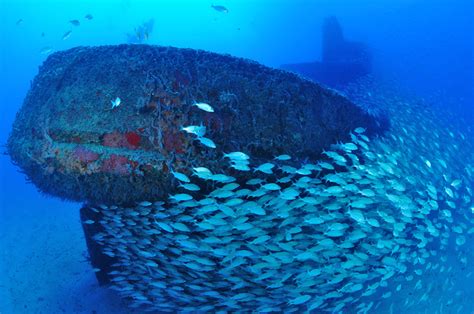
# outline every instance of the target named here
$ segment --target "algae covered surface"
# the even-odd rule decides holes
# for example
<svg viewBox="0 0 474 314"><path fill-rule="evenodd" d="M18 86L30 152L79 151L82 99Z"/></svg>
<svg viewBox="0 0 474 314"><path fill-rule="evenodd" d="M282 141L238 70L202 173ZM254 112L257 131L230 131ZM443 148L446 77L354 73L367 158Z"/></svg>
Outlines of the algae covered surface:
<svg viewBox="0 0 474 314"><path fill-rule="evenodd" d="M52 54L43 64L17 117L8 146L12 157L42 191L62 198L108 204L132 202L145 199L158 200L172 191L170 170L188 172L191 165L201 164L215 171L221 167L221 153L228 151L245 150L257 158L271 158L283 152L290 153L296 158L316 157L333 142L348 139L348 132L355 127L364 126L370 135L381 132L386 126L337 93L290 73L265 67L252 61L203 51L144 45L120 45L89 48L81 47ZM183 131L183 127L196 124L205 126L209 137L219 145L217 149L209 150ZM210 114L192 105L197 102L211 103L217 112ZM121 105L112 105L118 96Z"/></svg>

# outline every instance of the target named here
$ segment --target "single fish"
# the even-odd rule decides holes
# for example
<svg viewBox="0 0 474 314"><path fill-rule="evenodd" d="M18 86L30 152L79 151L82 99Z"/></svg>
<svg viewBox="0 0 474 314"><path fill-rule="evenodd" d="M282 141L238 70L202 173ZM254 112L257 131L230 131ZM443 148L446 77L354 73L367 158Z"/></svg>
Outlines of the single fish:
<svg viewBox="0 0 474 314"><path fill-rule="evenodd" d="M79 20L75 19L73 20L71 20L68 22L75 26L79 26L80 24Z"/></svg>
<svg viewBox="0 0 474 314"><path fill-rule="evenodd" d="M311 296L309 295L302 295L293 299L288 302L289 305L299 305L305 303L311 299Z"/></svg>
<svg viewBox="0 0 474 314"><path fill-rule="evenodd" d="M21 19L17 20L16 24L17 26L22 24L23 23L23 19L19 18Z"/></svg>
<svg viewBox="0 0 474 314"><path fill-rule="evenodd" d="M277 156L273 159L281 161L286 161L291 159L291 156L290 156L286 154L282 154L282 155Z"/></svg>
<svg viewBox="0 0 474 314"><path fill-rule="evenodd" d="M189 125L191 126L181 127L181 130L191 134L195 134L196 136L201 137L205 135L206 131L206 127L202 125L199 126L195 125Z"/></svg>
<svg viewBox="0 0 474 314"><path fill-rule="evenodd" d="M65 33L64 34L62 38L62 40L67 40L70 36L72 32L71 30L69 31L68 31Z"/></svg>
<svg viewBox="0 0 474 314"><path fill-rule="evenodd" d="M278 184L274 183L268 183L264 185L261 187L267 190L273 191L280 190L281 188Z"/></svg>
<svg viewBox="0 0 474 314"><path fill-rule="evenodd" d="M193 105L204 111L209 112L214 112L214 110L209 104L201 102L195 102Z"/></svg>
<svg viewBox="0 0 474 314"><path fill-rule="evenodd" d="M205 137L199 137L198 140L199 140L201 144L210 148L216 148L216 144L210 139Z"/></svg>
<svg viewBox="0 0 474 314"><path fill-rule="evenodd" d="M251 170L249 166L246 164L234 163L230 166L236 170L243 171L249 171Z"/></svg>
<svg viewBox="0 0 474 314"><path fill-rule="evenodd" d="M94 19L92 18L94 17L90 14L86 14L85 17L85 19L90 20Z"/></svg>
<svg viewBox="0 0 474 314"><path fill-rule="evenodd" d="M227 8L223 6L219 5L211 5L211 9L212 8L217 11L220 12L224 13L228 13L229 12Z"/></svg>
<svg viewBox="0 0 474 314"><path fill-rule="evenodd" d="M242 152L232 152L230 153L224 153L224 158L228 158L230 159L239 161L244 160L248 160L250 157L246 154Z"/></svg>
<svg viewBox="0 0 474 314"><path fill-rule="evenodd" d="M271 174L272 172L272 167L273 169L275 165L271 163L265 163L255 168L254 167L254 171L259 171L264 173Z"/></svg>
<svg viewBox="0 0 474 314"><path fill-rule="evenodd" d="M173 233L174 231L171 226L164 222L156 222L157 225L162 229L170 233Z"/></svg>
<svg viewBox="0 0 474 314"><path fill-rule="evenodd" d="M208 175L212 175L212 173L208 168L202 167L197 167L193 168L193 169L195 173L195 174Z"/></svg>
<svg viewBox="0 0 474 314"><path fill-rule="evenodd" d="M236 179L234 177L225 175L226 174L215 174L210 177L211 180L219 182L224 183L234 182Z"/></svg>
<svg viewBox="0 0 474 314"><path fill-rule="evenodd" d="M181 193L179 194L171 195L168 197L176 202L187 201L194 199L193 198L191 195L183 193Z"/></svg>
<svg viewBox="0 0 474 314"><path fill-rule="evenodd" d="M121 100L118 96L115 100L111 101L112 106L111 109L113 109L119 106L120 106L121 102Z"/></svg>
<svg viewBox="0 0 474 314"><path fill-rule="evenodd" d="M174 172L172 169L171 171L172 175L178 180L182 182L189 183L190 181L190 180L185 174L177 172Z"/></svg>
<svg viewBox="0 0 474 314"><path fill-rule="evenodd" d="M451 186L452 186L457 189L460 185L461 185L462 181L458 179L455 179L455 180L451 182Z"/></svg>
<svg viewBox="0 0 474 314"><path fill-rule="evenodd" d="M53 48L49 46L45 47L43 47L40 51L40 53L46 55L52 52L53 50Z"/></svg>

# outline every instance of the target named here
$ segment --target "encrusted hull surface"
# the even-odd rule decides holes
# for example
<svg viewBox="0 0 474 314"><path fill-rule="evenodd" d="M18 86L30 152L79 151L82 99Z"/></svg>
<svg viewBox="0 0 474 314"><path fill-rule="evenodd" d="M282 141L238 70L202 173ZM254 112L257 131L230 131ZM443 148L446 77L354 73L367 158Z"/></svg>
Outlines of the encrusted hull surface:
<svg viewBox="0 0 474 314"><path fill-rule="evenodd" d="M291 154L295 160L316 157L331 144L348 139L350 130L363 126L369 135L383 131L384 126L351 102L332 91L290 73L266 67L248 60L197 50L141 45L119 45L121 46L80 47L52 54L41 67L17 116L8 145L10 156L43 192L71 200L110 204L129 204L146 199L152 201L160 199L177 190L171 170L190 174L191 167L204 166L215 172L223 171L222 154L231 151L244 151L256 158L267 159L282 153ZM206 125L206 137L217 143L215 149L204 146L192 135L182 131L181 126ZM206 112L193 105L194 101L209 103L216 112ZM119 96L121 104L113 109L111 104ZM227 173L236 174L232 168Z"/></svg>

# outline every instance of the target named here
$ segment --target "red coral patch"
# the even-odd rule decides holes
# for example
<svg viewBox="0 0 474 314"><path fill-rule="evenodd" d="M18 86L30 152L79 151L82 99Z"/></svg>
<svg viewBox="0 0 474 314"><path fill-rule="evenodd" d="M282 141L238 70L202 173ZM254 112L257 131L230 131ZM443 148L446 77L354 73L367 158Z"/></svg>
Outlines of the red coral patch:
<svg viewBox="0 0 474 314"><path fill-rule="evenodd" d="M120 175L126 175L130 173L129 162L129 161L126 157L118 155L112 154L109 159L104 160L103 164L102 165L102 169L104 172L108 172Z"/></svg>
<svg viewBox="0 0 474 314"><path fill-rule="evenodd" d="M78 160L84 163L89 163L95 161L99 158L99 154L92 151L81 146L74 148L73 155L73 157Z"/></svg>
<svg viewBox="0 0 474 314"><path fill-rule="evenodd" d="M169 132L165 132L164 135L164 146L168 152L184 153L183 141L184 141L183 135L179 133Z"/></svg>
<svg viewBox="0 0 474 314"><path fill-rule="evenodd" d="M114 147L122 147L124 143L124 138L122 134L116 131L113 131L115 132L105 134L102 142L103 146Z"/></svg>
<svg viewBox="0 0 474 314"><path fill-rule="evenodd" d="M125 135L127 142L131 147L132 148L136 148L139 146L141 139L140 135L134 132L127 132Z"/></svg>
<svg viewBox="0 0 474 314"><path fill-rule="evenodd" d="M138 148L141 140L141 136L135 132L131 131L124 134L117 131L113 131L115 132L108 133L103 136L102 145L108 147L123 148L134 149Z"/></svg>

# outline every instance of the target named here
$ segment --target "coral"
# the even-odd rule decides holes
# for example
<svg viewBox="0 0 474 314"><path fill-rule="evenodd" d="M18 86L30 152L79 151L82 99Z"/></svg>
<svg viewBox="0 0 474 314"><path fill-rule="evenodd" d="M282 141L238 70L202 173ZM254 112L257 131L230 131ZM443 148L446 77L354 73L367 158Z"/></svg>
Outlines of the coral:
<svg viewBox="0 0 474 314"><path fill-rule="evenodd" d="M99 154L92 151L82 146L77 146L74 150L72 154L73 158L83 163L89 163L95 161L100 158Z"/></svg>
<svg viewBox="0 0 474 314"><path fill-rule="evenodd" d="M169 152L175 152L180 154L184 153L184 148L183 141L184 143L183 135L179 133L175 132L166 131L164 134L164 139L163 137L164 145L165 149Z"/></svg>
<svg viewBox="0 0 474 314"><path fill-rule="evenodd" d="M118 148L123 148L134 149L138 148L141 140L141 136L135 132L128 132L123 134L117 131L113 131L115 132L108 133L103 136L102 145L104 146Z"/></svg>
<svg viewBox="0 0 474 314"><path fill-rule="evenodd" d="M134 132L128 132L124 134L128 144L133 148L138 148L139 145L141 140L141 136Z"/></svg>
<svg viewBox="0 0 474 314"><path fill-rule="evenodd" d="M115 174L122 175L127 175L131 172L129 166L129 161L126 157L114 154L112 154L109 159L104 160L104 161L101 168L102 170L103 171Z"/></svg>
<svg viewBox="0 0 474 314"><path fill-rule="evenodd" d="M114 147L123 147L124 141L124 136L120 133L117 131L113 131L115 132L105 134L103 138L102 144L103 146Z"/></svg>

